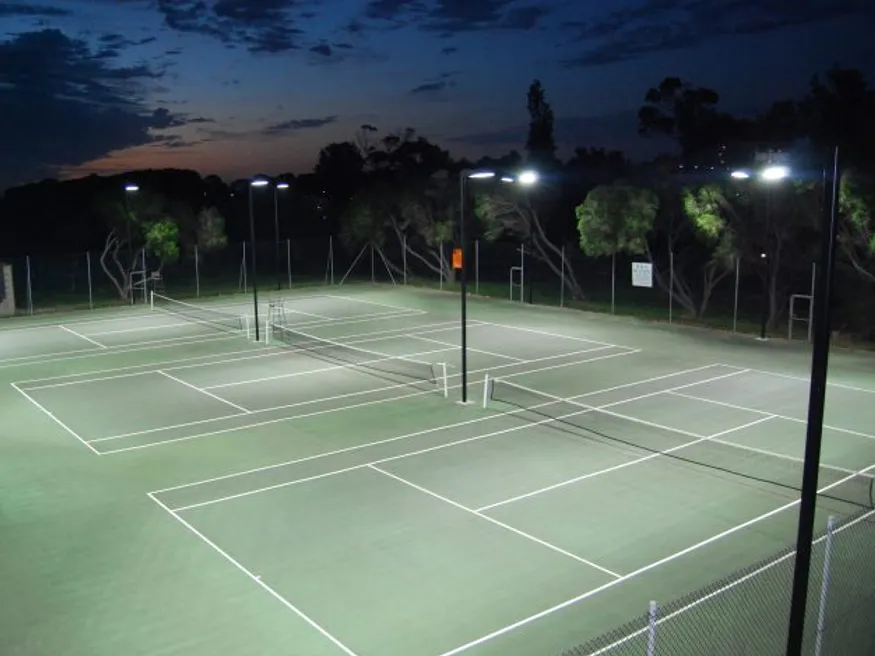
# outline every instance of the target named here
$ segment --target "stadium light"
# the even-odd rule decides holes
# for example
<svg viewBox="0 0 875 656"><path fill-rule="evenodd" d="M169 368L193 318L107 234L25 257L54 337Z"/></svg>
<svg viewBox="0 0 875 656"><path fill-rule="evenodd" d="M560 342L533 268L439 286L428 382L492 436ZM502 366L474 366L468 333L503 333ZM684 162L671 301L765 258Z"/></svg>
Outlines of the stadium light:
<svg viewBox="0 0 875 656"><path fill-rule="evenodd" d="M278 207L279 208L278 191L289 189L290 184L286 181L278 181L274 186L274 219L275 253L275 267L276 289L278 292L281 286L280 275L280 267L279 263L280 259L279 217ZM290 267L290 262L288 266Z"/></svg>
<svg viewBox="0 0 875 656"><path fill-rule="evenodd" d="M528 186L533 185L537 183L539 178L538 174L534 171L528 170L520 173L517 177L517 183Z"/></svg>
<svg viewBox="0 0 875 656"><path fill-rule="evenodd" d="M284 181L281 181L276 184L276 188L281 190L288 189L289 187L289 183Z"/></svg>
<svg viewBox="0 0 875 656"><path fill-rule="evenodd" d="M789 168L785 166L769 166L762 170L760 174L761 178L765 181L778 181L788 177L790 173Z"/></svg>
<svg viewBox="0 0 875 656"><path fill-rule="evenodd" d="M263 187L269 185L269 180L262 178L256 178L251 181L250 184L251 187Z"/></svg>
<svg viewBox="0 0 875 656"><path fill-rule="evenodd" d="M463 177L471 179L485 179L494 178L497 174L493 171L482 170L472 172L462 171Z"/></svg>
<svg viewBox="0 0 875 656"><path fill-rule="evenodd" d="M139 187L137 184L131 183L127 183L124 188L126 192L134 192L139 191Z"/></svg>
<svg viewBox="0 0 875 656"><path fill-rule="evenodd" d="M731 177L735 179L750 179L750 173L744 170L735 170L731 172Z"/></svg>

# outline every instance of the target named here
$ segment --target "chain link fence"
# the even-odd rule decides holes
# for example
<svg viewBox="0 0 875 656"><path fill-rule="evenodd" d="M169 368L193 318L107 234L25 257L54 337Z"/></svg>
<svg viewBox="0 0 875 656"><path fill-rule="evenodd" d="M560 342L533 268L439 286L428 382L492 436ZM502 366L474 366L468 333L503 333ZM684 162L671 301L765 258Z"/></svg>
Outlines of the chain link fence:
<svg viewBox="0 0 875 656"><path fill-rule="evenodd" d="M593 640L564 652L562 656L775 656L783 656L786 649L795 552L788 549L770 558L713 583L692 594L664 604L652 600L639 617ZM804 653L811 656L868 656L875 652L875 560L872 556L875 543L875 511L868 510L841 520L830 517L826 530L814 539L806 614Z"/></svg>

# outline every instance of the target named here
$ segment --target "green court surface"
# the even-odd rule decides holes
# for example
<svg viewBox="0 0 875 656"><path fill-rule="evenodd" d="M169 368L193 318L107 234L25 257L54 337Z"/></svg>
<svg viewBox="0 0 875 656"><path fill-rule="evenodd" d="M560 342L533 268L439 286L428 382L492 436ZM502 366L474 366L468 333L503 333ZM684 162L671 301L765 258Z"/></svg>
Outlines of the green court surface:
<svg viewBox="0 0 875 656"><path fill-rule="evenodd" d="M0 322L0 550L0 630L4 656L267 655L447 656L451 654L556 655L643 614L652 599L669 602L780 552L794 542L806 425L809 354L805 347L576 312L473 299L469 302L468 403L462 405L458 300L450 296L397 288L356 287L301 290L282 298L287 334L314 341L306 348L293 348L266 329L267 300L261 308L256 342L252 303L242 297L201 303L202 317L182 316L143 306ZM831 358L817 523L854 516L873 504L869 473L875 473L875 357L836 351ZM212 310L237 318L219 331L208 319Z"/></svg>

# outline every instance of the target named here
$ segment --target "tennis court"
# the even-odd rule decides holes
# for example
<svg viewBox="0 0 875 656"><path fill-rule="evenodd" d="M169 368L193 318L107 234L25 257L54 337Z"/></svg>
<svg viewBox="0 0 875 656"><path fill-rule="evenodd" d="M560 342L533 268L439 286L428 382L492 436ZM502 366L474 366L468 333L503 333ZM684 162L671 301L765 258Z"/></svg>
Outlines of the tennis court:
<svg viewBox="0 0 875 656"><path fill-rule="evenodd" d="M795 539L808 390L805 350L547 309L471 300L468 331L469 404L461 404L460 333L456 300L427 292L351 288L292 294L264 301L257 321L246 298L187 305L156 297L155 307L10 322L0 333L0 374L9 384L2 397L11 421L1 435L9 454L3 472L10 499L0 513L22 529L9 547L23 565L3 573L8 585L0 600L15 654L137 654L528 654L556 654L639 615L650 599L675 599L783 549ZM834 356L824 432L818 523L872 509L875 467L875 378L870 355ZM53 609L42 624L15 621L38 609Z"/></svg>

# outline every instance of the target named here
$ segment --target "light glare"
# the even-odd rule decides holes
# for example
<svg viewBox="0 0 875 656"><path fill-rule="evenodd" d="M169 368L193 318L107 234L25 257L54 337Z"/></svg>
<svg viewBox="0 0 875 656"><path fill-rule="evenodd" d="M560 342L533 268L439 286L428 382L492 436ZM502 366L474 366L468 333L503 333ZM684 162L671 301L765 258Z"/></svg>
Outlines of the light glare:
<svg viewBox="0 0 875 656"><path fill-rule="evenodd" d="M740 170L736 170L731 172L731 177L735 179L748 179L751 175L746 171Z"/></svg>
<svg viewBox="0 0 875 656"><path fill-rule="evenodd" d="M251 181L251 186L256 187L261 187L265 186L269 184L268 180L264 179L256 179Z"/></svg>
<svg viewBox="0 0 875 656"><path fill-rule="evenodd" d="M472 179L483 179L492 178L496 176L495 172L491 171L479 171L470 173L468 177Z"/></svg>
<svg viewBox="0 0 875 656"><path fill-rule="evenodd" d="M286 189L290 186L288 182L278 182L276 186L277 189Z"/></svg>
<svg viewBox="0 0 875 656"><path fill-rule="evenodd" d="M125 186L125 191L130 192L134 192L139 191L139 189L138 185L134 184L128 184L126 185Z"/></svg>
<svg viewBox="0 0 875 656"><path fill-rule="evenodd" d="M527 185L532 185L538 182L538 176L536 172L532 171L525 171L520 173L517 180L520 184Z"/></svg>
<svg viewBox="0 0 875 656"><path fill-rule="evenodd" d="M788 167L784 166L771 166L764 169L761 175L764 180L769 181L776 181L788 177L789 173Z"/></svg>

